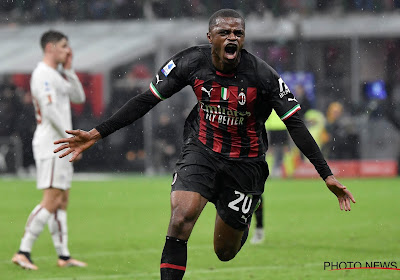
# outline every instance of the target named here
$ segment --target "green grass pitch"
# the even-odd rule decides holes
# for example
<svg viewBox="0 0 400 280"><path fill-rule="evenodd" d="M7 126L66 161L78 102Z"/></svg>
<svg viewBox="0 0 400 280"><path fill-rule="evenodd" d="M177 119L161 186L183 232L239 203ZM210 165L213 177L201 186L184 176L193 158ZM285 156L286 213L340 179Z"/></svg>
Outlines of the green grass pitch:
<svg viewBox="0 0 400 280"><path fill-rule="evenodd" d="M400 178L389 179L347 179L342 181L353 193L357 201L350 212L341 212L336 199L325 186L322 180L268 180L264 196L265 210L266 242L261 245L252 245L248 242L234 260L225 263L218 260L213 251L213 230L215 210L212 204L208 204L195 227L188 245L188 262L185 279L201 280L208 279L212 280L321 279L400 279L400 270L357 270L335 271L324 270L324 262L363 262L384 261L395 262L400 269ZM11 263L11 257L18 248L28 214L41 198L41 192L36 189L34 181L0 178L0 279L60 280L159 279L159 264L170 214L169 199L171 176L160 177L122 176L110 180L88 181L74 181L72 189L68 214L69 232L69 245L72 256L87 262L88 268L56 268L56 256L47 227L35 244L32 255L34 261L39 267L39 271L25 271Z"/></svg>

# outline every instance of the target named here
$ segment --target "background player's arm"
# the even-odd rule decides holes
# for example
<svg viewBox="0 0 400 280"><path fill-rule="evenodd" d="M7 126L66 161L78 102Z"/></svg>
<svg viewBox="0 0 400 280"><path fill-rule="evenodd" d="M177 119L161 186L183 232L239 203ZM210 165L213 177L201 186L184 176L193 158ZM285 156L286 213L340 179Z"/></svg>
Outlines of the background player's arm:
<svg viewBox="0 0 400 280"><path fill-rule="evenodd" d="M64 69L64 72L67 78L69 83L68 84L69 87L67 91L68 91L69 96L72 103L78 103L76 104L84 103L86 98L85 95L82 85L78 77L73 69Z"/></svg>
<svg viewBox="0 0 400 280"><path fill-rule="evenodd" d="M67 91L69 95L71 103L75 103L79 104L85 102L85 94L81 83L75 72L72 68L72 60L73 56L72 49L71 49L69 54L68 55L65 63L63 64L64 72L67 78L69 83L67 83L68 87Z"/></svg>

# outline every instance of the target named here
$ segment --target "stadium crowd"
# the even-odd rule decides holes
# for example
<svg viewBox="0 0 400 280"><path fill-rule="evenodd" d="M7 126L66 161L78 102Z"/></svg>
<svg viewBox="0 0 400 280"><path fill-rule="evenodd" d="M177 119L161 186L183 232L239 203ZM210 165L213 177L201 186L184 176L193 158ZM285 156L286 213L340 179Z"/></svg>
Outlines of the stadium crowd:
<svg viewBox="0 0 400 280"><path fill-rule="evenodd" d="M0 2L0 23L15 23L26 24L36 22L63 21L102 20L130 20L141 19L195 17L207 18L210 12L225 7L229 7L237 9L247 16L252 15L260 17L271 15L277 17L295 14L307 16L318 13L335 13L342 14L354 12L364 12L375 13L397 11L400 7L400 0L294 0L259 0L251 1L233 0L215 1L209 0L205 1L193 0L195 1L181 0L168 1L164 0L151 0L147 1L141 0L130 1L126 0L91 0L87 1L81 0L67 0L63 1L57 0L9 0Z"/></svg>

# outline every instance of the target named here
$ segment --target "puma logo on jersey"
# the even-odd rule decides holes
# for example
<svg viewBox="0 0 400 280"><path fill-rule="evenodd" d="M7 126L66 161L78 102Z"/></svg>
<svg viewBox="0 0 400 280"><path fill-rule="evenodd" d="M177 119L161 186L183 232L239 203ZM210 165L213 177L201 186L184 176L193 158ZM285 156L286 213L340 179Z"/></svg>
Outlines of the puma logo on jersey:
<svg viewBox="0 0 400 280"><path fill-rule="evenodd" d="M247 223L247 219L248 219L246 216L242 215L241 217L245 222L246 223Z"/></svg>
<svg viewBox="0 0 400 280"><path fill-rule="evenodd" d="M207 93L210 98L211 96L211 92L213 89L212 87L209 91L204 87L202 87L201 90Z"/></svg>
<svg viewBox="0 0 400 280"><path fill-rule="evenodd" d="M297 99L295 97L293 98L288 97L288 101L291 102L289 101L294 101L298 103Z"/></svg>
<svg viewBox="0 0 400 280"><path fill-rule="evenodd" d="M158 83L163 81L164 80L160 80L158 73L156 76L157 82L156 80L156 85L158 85Z"/></svg>

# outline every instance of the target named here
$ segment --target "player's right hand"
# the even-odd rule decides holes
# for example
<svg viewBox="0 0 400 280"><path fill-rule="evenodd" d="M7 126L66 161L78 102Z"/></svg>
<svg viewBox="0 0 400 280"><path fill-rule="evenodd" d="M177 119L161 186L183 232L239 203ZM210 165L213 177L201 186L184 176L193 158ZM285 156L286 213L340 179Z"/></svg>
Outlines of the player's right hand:
<svg viewBox="0 0 400 280"><path fill-rule="evenodd" d="M72 153L72 157L69 161L71 162L78 159L78 157L81 153L89 148L95 144L101 137L99 133L96 129L93 129L89 132L81 130L66 130L66 133L73 135L73 137L60 139L54 142L54 144L63 144L54 150L54 153L67 149L58 158L62 158Z"/></svg>
<svg viewBox="0 0 400 280"><path fill-rule="evenodd" d="M63 64L63 68L66 69L71 69L72 67L72 60L73 56L72 49L70 48L65 61Z"/></svg>
<svg viewBox="0 0 400 280"><path fill-rule="evenodd" d="M329 175L325 180L325 182L327 186L331 191L333 193L337 196L339 204L341 210L350 211L351 209L351 202L356 203L356 202L351 192L343 185L332 175Z"/></svg>

